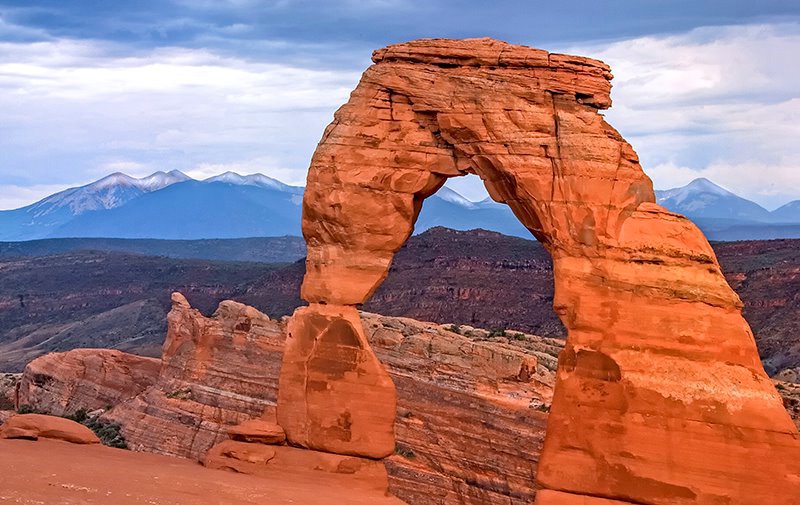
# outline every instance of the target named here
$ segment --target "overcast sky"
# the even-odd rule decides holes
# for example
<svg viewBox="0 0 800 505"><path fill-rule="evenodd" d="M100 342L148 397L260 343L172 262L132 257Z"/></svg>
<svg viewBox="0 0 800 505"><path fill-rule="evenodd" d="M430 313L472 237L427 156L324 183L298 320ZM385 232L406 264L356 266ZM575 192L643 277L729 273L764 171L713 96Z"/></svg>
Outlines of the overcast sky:
<svg viewBox="0 0 800 505"><path fill-rule="evenodd" d="M657 188L675 187L702 175L771 209L800 196L800 1L628 0L541 2L534 1L394 0L142 0L135 2L96 0L0 0L0 209L20 207L66 187L84 184L117 170L139 177L160 170L179 169L196 178L233 170L242 174L260 172L292 184L303 184L310 156L335 109L345 101L377 47L422 37L495 37L506 41L600 58L614 67L613 108L605 113L609 121L632 143ZM474 200L484 195L473 177L451 185Z"/></svg>

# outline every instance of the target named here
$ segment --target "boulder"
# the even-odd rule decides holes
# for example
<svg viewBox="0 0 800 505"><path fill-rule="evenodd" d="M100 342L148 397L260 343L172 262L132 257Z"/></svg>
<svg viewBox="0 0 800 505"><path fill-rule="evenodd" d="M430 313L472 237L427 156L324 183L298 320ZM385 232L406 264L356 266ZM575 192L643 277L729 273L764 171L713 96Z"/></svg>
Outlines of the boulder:
<svg viewBox="0 0 800 505"><path fill-rule="evenodd" d="M111 349L76 349L61 353L50 353L35 359L26 366L19 384L19 405L35 405L37 410L60 416L71 414L80 409L90 411L106 408L138 395L154 383L162 363L159 359L137 356Z"/></svg>
<svg viewBox="0 0 800 505"><path fill-rule="evenodd" d="M246 421L228 429L228 435L232 440L246 442L273 445L283 444L286 440L285 432L281 426L274 422L261 419L255 419Z"/></svg>
<svg viewBox="0 0 800 505"><path fill-rule="evenodd" d="M100 440L90 429L83 425L65 418L36 414L20 414L10 417L0 428L0 438L12 439L16 438L34 440L41 438L54 439L79 444L99 444Z"/></svg>

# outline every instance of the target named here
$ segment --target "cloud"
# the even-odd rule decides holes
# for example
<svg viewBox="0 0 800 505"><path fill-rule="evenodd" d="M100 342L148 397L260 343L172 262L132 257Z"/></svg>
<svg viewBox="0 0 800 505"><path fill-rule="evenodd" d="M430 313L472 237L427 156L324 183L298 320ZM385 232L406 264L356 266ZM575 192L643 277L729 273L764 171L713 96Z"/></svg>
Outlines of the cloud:
<svg viewBox="0 0 800 505"><path fill-rule="evenodd" d="M157 24L164 31L199 30L192 40L203 47L179 47L166 38L166 46L84 38L58 38L0 17L0 59L0 183L4 187L81 184L120 168L139 176L158 170L180 169L192 175L217 171L262 172L290 183L302 183L313 150L336 108L344 103L366 65L372 47L275 37L243 41L235 36L259 37L260 17L248 19L225 15L214 21L183 9L180 15L167 16ZM606 113L609 120L633 145L659 188L678 185L704 175L770 208L800 197L797 161L800 157L800 87L800 23L703 27L682 34L646 36L614 41L563 45L559 51L598 57L614 67L614 107ZM476 200L485 195L478 179L463 179L450 183ZM15 42L1 30L30 30L26 36L40 36L37 43ZM275 12L301 8L303 3L290 1L265 6ZM246 12L251 8L232 2L225 9ZM146 12L134 20L151 31ZM392 3L377 1L372 6L376 12ZM204 2L187 0L199 10ZM461 35L443 28L442 35ZM372 33L382 23L365 27Z"/></svg>
<svg viewBox="0 0 800 505"><path fill-rule="evenodd" d="M287 184L297 186L305 186L306 175L305 170L299 171L295 169L282 166L281 161L273 157L267 156L249 159L232 161L223 163L202 163L188 169L184 172L189 176L199 180L204 179L230 171L243 175L248 175L258 173L266 174Z"/></svg>
<svg viewBox="0 0 800 505"><path fill-rule="evenodd" d="M683 184L696 177L705 176L769 208L800 197L800 145L797 141L800 136L800 50L800 23L749 25L697 29L684 34L658 37L650 36L606 44L568 47L565 51L599 58L610 64L615 75L613 92L614 106L606 114L608 119L638 151L645 170L661 188Z"/></svg>
<svg viewBox="0 0 800 505"><path fill-rule="evenodd" d="M324 70L224 56L209 50L193 50L171 47L127 53L116 44L97 41L60 40L30 44L0 43L0 184L72 184L122 168L139 176L148 171L177 169L191 171L203 166L235 166L243 160L267 173L273 169L289 182L303 181L312 151L336 108L346 100L361 72Z"/></svg>

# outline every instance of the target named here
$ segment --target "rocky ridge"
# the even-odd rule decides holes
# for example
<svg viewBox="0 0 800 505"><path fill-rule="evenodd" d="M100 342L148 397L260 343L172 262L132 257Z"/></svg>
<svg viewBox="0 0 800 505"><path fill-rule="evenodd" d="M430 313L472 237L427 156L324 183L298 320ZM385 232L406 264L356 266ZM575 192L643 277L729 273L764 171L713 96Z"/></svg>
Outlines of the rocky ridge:
<svg viewBox="0 0 800 505"><path fill-rule="evenodd" d="M527 503L533 498L537 455L543 439L560 341L509 331L504 335L465 326L442 325L362 313L364 333L397 386L398 409L394 424L397 440L396 452L386 460L391 492L411 503L452 504L460 503L485 504ZM129 388L116 388L122 396L103 417L119 424L130 448L201 460L211 447L228 439L231 428L248 420L273 417L286 325L236 302L223 302L211 319L190 308L182 296L174 296L162 366L152 385L131 398ZM22 381L31 383L33 376L47 370L48 390L23 389L21 401L34 407L66 404L63 400L47 397L67 394L73 390L87 390L92 381L102 382L104 378L76 372L83 368L57 366L104 354L77 350L40 357L29 366ZM80 395L85 403L71 402L71 408L103 409L106 401L94 401L87 395ZM133 380L119 376L121 383Z"/></svg>
<svg viewBox="0 0 800 505"><path fill-rule="evenodd" d="M800 492L800 436L759 359L752 331L742 315L742 303L725 279L710 243L693 222L656 204L652 183L642 170L636 153L598 111L610 107L610 69L602 62L483 39L424 39L379 49L348 102L336 112L312 158L303 203L303 231L308 250L301 295L310 305L308 311L295 312L299 323L324 310L330 327L352 325L347 354L316 358L313 350L326 339L346 337L315 333L313 325L301 325L284 357L285 368L295 384L333 384L333 393L324 397L311 387L288 403L279 398L278 411L302 409L322 429L345 422L371 433L386 433L392 428L372 410L348 410L349 401L368 395L389 406L392 391L375 388L370 377L339 375L356 369L350 353L375 361L351 316L353 306L366 302L387 275L392 259L411 234L422 203L451 177L472 173L481 176L492 199L509 205L522 224L543 244L553 258L555 310L569 332L560 360L546 439L536 477L541 489L537 505L581 503L601 496L613 503L691 504L727 502L793 504ZM336 450L364 454L373 449L363 436L348 440L349 429L328 434L340 444ZM672 441L680 439L683 452L708 455L703 458L675 458ZM308 356L293 350L311 348ZM304 359L304 366L286 367Z"/></svg>
<svg viewBox="0 0 800 505"><path fill-rule="evenodd" d="M558 353L563 349L563 340L538 337L514 330L492 331L465 326L428 323L362 312L364 333L397 386L399 407L394 425L397 441L396 453L385 461L393 493L414 504L529 504L535 493L533 481L547 423ZM134 449L201 460L210 448L229 439L253 442L252 435L236 435L249 423L262 424L261 418L274 418L279 365L285 324L229 301L215 317L207 318L187 307L177 295L163 365L154 369L149 360L108 350L77 350L46 355L29 364L22 383L33 385L36 377L48 387L25 387L21 392L22 403L59 415L70 414L69 409L95 410L113 406L104 416L122 424L129 445ZM800 426L800 389L790 382L776 382L787 409ZM112 364L127 361L129 376L117 372L107 377L99 366L81 366L108 358ZM145 371L153 374L143 393L131 387ZM251 321L247 334L230 330L243 323L242 313ZM186 329L205 328L210 333L179 338ZM248 383L264 383L267 395L255 393ZM216 348L216 352L198 348L205 346ZM105 392L103 396L93 396L92 391ZM161 369L173 371L162 377ZM177 382L174 374L184 370Z"/></svg>

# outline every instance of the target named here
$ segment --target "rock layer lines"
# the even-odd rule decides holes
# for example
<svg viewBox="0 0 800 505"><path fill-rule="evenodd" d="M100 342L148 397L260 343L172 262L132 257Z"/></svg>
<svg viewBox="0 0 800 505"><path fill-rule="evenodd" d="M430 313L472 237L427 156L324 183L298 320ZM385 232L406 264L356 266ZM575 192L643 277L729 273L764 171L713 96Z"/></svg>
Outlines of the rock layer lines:
<svg viewBox="0 0 800 505"><path fill-rule="evenodd" d="M585 503L585 499L654 504L725 503L794 503L800 494L799 435L760 363L751 330L741 315L741 302L725 281L709 242L692 222L655 204L652 186L632 148L598 113L610 105L610 70L603 62L486 40L432 40L389 46L374 53L372 65L325 132L311 162L303 206L303 230L308 246L307 270L301 293L307 301L345 319L350 307L366 301L386 275L394 254L410 235L424 200L441 187L447 178L472 173L481 176L493 200L508 204L523 224L544 244L553 258L555 281L554 307L568 331L567 345L561 356L547 438L536 478L542 488L537 504ZM325 450L307 437L291 435L308 431L294 409L327 410L327 415L341 416L348 401L359 398L359 388L351 388L333 404L321 400L280 402L277 413L284 419L298 419L284 426L290 441ZM287 367L280 385L329 378L330 388L339 389L338 378L307 360L305 369ZM384 436L392 428L387 419L372 412L350 412L350 422ZM339 440L335 451L366 455L373 448L362 439ZM302 350L320 336L309 329L292 334ZM378 404L390 409L393 392L384 386ZM375 362L368 345L359 342L358 353L369 363ZM304 359L288 348L283 366Z"/></svg>

